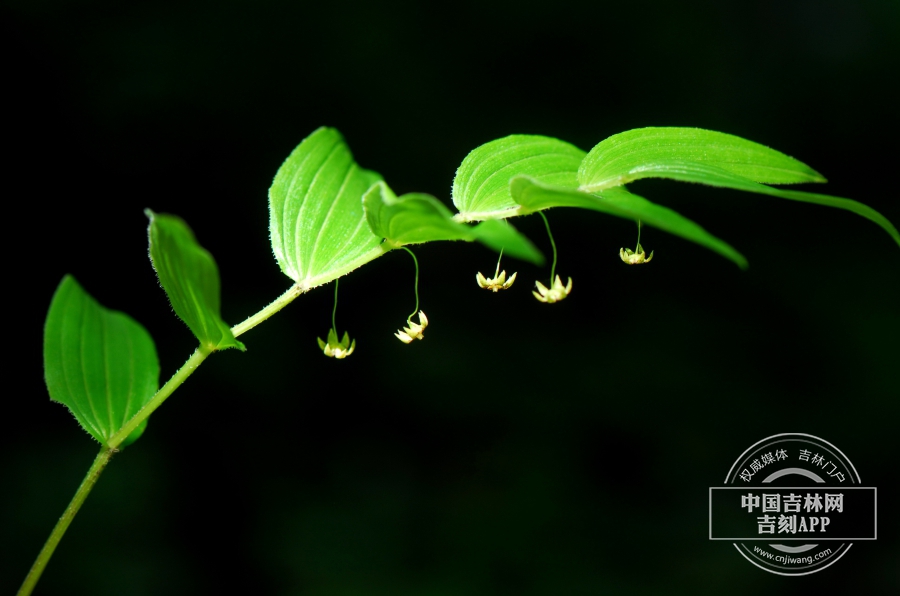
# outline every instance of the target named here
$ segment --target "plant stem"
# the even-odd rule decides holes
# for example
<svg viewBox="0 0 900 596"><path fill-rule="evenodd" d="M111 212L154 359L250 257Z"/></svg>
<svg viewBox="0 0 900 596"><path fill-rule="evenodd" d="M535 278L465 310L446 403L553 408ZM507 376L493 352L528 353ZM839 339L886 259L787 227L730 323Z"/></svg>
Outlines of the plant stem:
<svg viewBox="0 0 900 596"><path fill-rule="evenodd" d="M235 326L231 329L234 336L237 337L248 331L264 321L282 309L288 304L298 297L303 292L300 286L295 284L270 304L260 311Z"/></svg>
<svg viewBox="0 0 900 596"><path fill-rule="evenodd" d="M101 473L117 449L107 447L103 447L97 456L71 501L48 538L18 592L18 596L27 596L31 594L41 575L61 539L85 500L96 483Z"/></svg>
<svg viewBox="0 0 900 596"><path fill-rule="evenodd" d="M151 399L109 439L98 455L78 490L49 537L26 578L17 596L28 596L34 588L60 540L113 454L118 451L118 446L188 378L213 351L210 347L199 346L187 361ZM300 286L295 284L264 309L232 328L232 334L236 337L246 332L278 312L302 293Z"/></svg>
<svg viewBox="0 0 900 596"><path fill-rule="evenodd" d="M550 283L552 284L555 278L555 271L557 263L557 250L554 238L552 233L550 229L549 223L546 217L542 211L538 211L538 213L542 218L545 224L553 251L553 258L551 270Z"/></svg>
<svg viewBox="0 0 900 596"><path fill-rule="evenodd" d="M332 327L334 330L336 336L338 333L336 326L336 315L338 295L338 287L339 279L335 279L334 299L334 303L332 317Z"/></svg>
<svg viewBox="0 0 900 596"><path fill-rule="evenodd" d="M210 348L199 346L187 361L153 397L150 401L146 404L117 432L106 442L113 449L118 447L132 431L165 401L171 393L181 385L212 352ZM232 328L232 333L236 337L255 327L279 311L301 294L299 286L295 284L265 308Z"/></svg>
<svg viewBox="0 0 900 596"><path fill-rule="evenodd" d="M419 310L418 279L419 281L419 267L417 259L413 252L405 246L401 246L402 249L409 253L412 257L414 261L415 265L415 291L416 305L414 311L407 319L408 324L411 319Z"/></svg>
<svg viewBox="0 0 900 596"><path fill-rule="evenodd" d="M108 447L115 449L127 438L129 434L167 399L171 393L181 385L212 352L209 348L200 345L189 359L149 401L118 431L107 441Z"/></svg>

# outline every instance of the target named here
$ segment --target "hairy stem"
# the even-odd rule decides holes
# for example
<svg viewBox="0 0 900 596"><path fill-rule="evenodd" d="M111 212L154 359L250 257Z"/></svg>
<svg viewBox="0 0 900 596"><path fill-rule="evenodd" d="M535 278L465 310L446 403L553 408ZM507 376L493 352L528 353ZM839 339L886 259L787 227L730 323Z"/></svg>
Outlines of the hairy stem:
<svg viewBox="0 0 900 596"><path fill-rule="evenodd" d="M249 317L244 321L236 325L231 329L234 336L237 337L248 331L278 312L304 292L298 284L295 284L270 304L257 313Z"/></svg>
<svg viewBox="0 0 900 596"><path fill-rule="evenodd" d="M149 401L117 432L107 441L108 447L115 449L129 436L134 429L164 402L196 369L212 352L209 348L200 345L189 359Z"/></svg>
<svg viewBox="0 0 900 596"><path fill-rule="evenodd" d="M108 447L103 447L97 456L71 501L49 536L18 592L18 596L26 596L30 595L64 534L87 497L96 483L101 473L116 450Z"/></svg>
<svg viewBox="0 0 900 596"><path fill-rule="evenodd" d="M212 353L211 349L204 346L199 346L188 360L153 397L150 401L146 404L116 433L107 442L108 446L115 449L127 438L129 434L166 400L194 371ZM236 337L255 327L279 311L301 294L300 287L295 284L273 302L257 313L232 328L232 333Z"/></svg>

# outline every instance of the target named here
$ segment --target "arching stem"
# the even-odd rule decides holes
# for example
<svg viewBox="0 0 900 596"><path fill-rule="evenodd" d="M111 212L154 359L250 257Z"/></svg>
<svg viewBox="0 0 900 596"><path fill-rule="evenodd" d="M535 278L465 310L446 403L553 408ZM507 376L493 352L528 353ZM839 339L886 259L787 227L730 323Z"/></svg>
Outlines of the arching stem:
<svg viewBox="0 0 900 596"><path fill-rule="evenodd" d="M542 218L545 224L551 245L552 246L553 256L550 279L551 285L555 277L555 273L557 262L557 249L553 235L550 228L549 223L546 217L542 211L537 211Z"/></svg>
<svg viewBox="0 0 900 596"><path fill-rule="evenodd" d="M339 279L335 279L334 298L334 303L332 317L332 327L336 335L338 334L336 323L336 315L338 296L338 289Z"/></svg>
<svg viewBox="0 0 900 596"><path fill-rule="evenodd" d="M415 266L415 291L416 305L414 311L408 317L406 322L411 323L411 319L419 310L419 298L418 291L419 271L419 267L417 259L413 252L405 246L401 246L401 248L410 254L413 259Z"/></svg>

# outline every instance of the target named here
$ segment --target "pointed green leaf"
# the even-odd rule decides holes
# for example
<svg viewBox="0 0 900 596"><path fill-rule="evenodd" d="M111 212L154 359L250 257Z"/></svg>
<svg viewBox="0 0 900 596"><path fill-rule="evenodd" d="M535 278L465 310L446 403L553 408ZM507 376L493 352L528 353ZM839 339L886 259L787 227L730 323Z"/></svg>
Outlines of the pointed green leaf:
<svg viewBox="0 0 900 596"><path fill-rule="evenodd" d="M502 250L503 254L541 266L545 260L543 255L528 238L519 232L505 220L491 219L480 223L473 228L473 232L477 240L486 246L498 252Z"/></svg>
<svg viewBox="0 0 900 596"><path fill-rule="evenodd" d="M314 132L295 149L280 168L269 191L270 234L273 251L281 270L305 290L332 281L384 253L380 237L373 234L366 222L361 200L363 195L381 176L358 166L339 132L323 126Z"/></svg>
<svg viewBox="0 0 900 596"><path fill-rule="evenodd" d="M611 136L594 147L583 160L578 172L578 179L582 190L591 192L625 184L640 178L661 175L647 172L660 172L667 164L689 162L713 166L755 182L777 184L812 182L826 182L825 178L807 165L778 151L733 135L695 128L654 127L637 129Z"/></svg>
<svg viewBox="0 0 900 596"><path fill-rule="evenodd" d="M574 190L553 186L522 176L514 179L511 183L511 193L522 207L523 214L560 206L577 207L595 210L612 215L641 222L689 240L716 252L733 261L742 268L747 268L747 260L732 247L720 239L706 232L701 226L670 209L654 203L640 196L631 193L621 187L604 190L596 195Z"/></svg>
<svg viewBox="0 0 900 596"><path fill-rule="evenodd" d="M147 208L145 212L150 221L148 232L150 247L150 255L153 266L176 314L184 321L203 346L213 350L220 350L232 347L245 350L244 345L235 338L229 326L220 317L220 285L218 269L212 255L197 242L192 231L183 220L176 216L164 214L156 214Z"/></svg>
<svg viewBox="0 0 900 596"><path fill-rule="evenodd" d="M83 289L72 276L66 275L55 293L46 320L44 334L44 357L45 379L51 399L68 407L82 427L103 445L154 396L157 390L160 368L154 343L150 335L141 325L123 313L104 308ZM146 419L122 445L133 442L146 428Z"/></svg>
<svg viewBox="0 0 900 596"><path fill-rule="evenodd" d="M385 238L391 245L398 246L441 240L473 240L472 227L453 221L451 211L433 196L421 193L408 193L398 198L385 182L378 182L364 195L363 204L369 226L376 235Z"/></svg>
<svg viewBox="0 0 900 596"><path fill-rule="evenodd" d="M702 163L672 161L666 164L649 165L635 173L635 179L647 177L661 177L680 181L700 183L713 186L729 188L787 199L833 207L849 211L872 221L884 229L900 246L900 234L894 225L880 213L864 204L850 199L815 193L774 188L766 185L757 183L715 166Z"/></svg>
<svg viewBox="0 0 900 596"><path fill-rule="evenodd" d="M385 238L385 245L392 248L405 245L444 240L477 241L498 252L502 249L510 256L539 264L543 263L543 256L530 241L505 222L494 220L486 221L474 227L454 221L449 209L433 196L420 193L410 193L397 197L384 181L375 184L364 196L363 204L369 226L376 235Z"/></svg>
<svg viewBox="0 0 900 596"><path fill-rule="evenodd" d="M453 184L452 196L454 204L460 213L457 217L463 221L475 221L508 217L516 214L517 205L510 195L508 182L516 175L526 175L552 185L569 188L578 188L577 175L578 168L586 153L573 145L554 138L534 135L513 135L486 143L469 153L458 169Z"/></svg>

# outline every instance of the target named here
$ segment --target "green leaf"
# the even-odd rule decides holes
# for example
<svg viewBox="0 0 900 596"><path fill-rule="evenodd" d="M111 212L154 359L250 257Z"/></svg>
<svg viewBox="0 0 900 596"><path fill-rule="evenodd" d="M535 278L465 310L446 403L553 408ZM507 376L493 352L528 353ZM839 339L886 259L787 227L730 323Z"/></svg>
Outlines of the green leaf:
<svg viewBox="0 0 900 596"><path fill-rule="evenodd" d="M67 275L56 290L46 320L44 334L44 357L45 379L51 399L68 407L82 427L103 445L154 396L157 390L160 369L154 342L145 328L124 313L104 308L87 293L72 276ZM130 434L124 445L138 438L147 424L143 424Z"/></svg>
<svg viewBox="0 0 900 596"><path fill-rule="evenodd" d="M534 135L513 135L486 143L469 153L458 169L453 184L452 201L460 213L457 217L463 221L475 221L516 216L517 205L510 195L508 182L516 175L526 175L552 185L573 189L578 187L577 174L578 168L586 153L573 145L554 138Z"/></svg>
<svg viewBox="0 0 900 596"><path fill-rule="evenodd" d="M449 209L433 196L420 193L410 193L397 197L384 181L375 184L364 196L363 204L369 226L377 236L385 238L387 247L394 248L405 245L444 240L477 241L498 252L502 249L510 256L539 264L543 263L543 256L528 239L520 234L508 223L497 220L490 220L473 227L454 221Z"/></svg>
<svg viewBox="0 0 900 596"><path fill-rule="evenodd" d="M884 229L900 246L900 234L891 222L877 211L862 203L849 199L822 194L780 189L757 183L720 168L708 164L685 162L671 162L664 165L647 166L638 177L662 177L680 181L700 183L713 186L729 188L787 199L843 209L854 213L872 221Z"/></svg>
<svg viewBox="0 0 900 596"><path fill-rule="evenodd" d="M148 209L144 211L150 220L148 231L152 264L176 314L184 321L203 346L211 350L220 350L232 347L245 350L244 345L235 338L229 326L220 317L220 284L217 266L212 256L196 240L192 231L182 219L173 215L157 214Z"/></svg>
<svg viewBox="0 0 900 596"><path fill-rule="evenodd" d="M644 177L663 177L667 165L688 162L716 167L755 182L775 184L782 184L826 181L822 175L800 161L762 145L729 134L694 128L663 127L635 129L611 136L594 147L583 160L578 172L578 179L582 190L591 192L625 184Z"/></svg>
<svg viewBox="0 0 900 596"><path fill-rule="evenodd" d="M472 229L477 240L486 246L498 252L502 250L503 254L539 265L543 265L545 259L543 255L530 240L519 232L507 221L494 219L481 222Z"/></svg>
<svg viewBox="0 0 900 596"><path fill-rule="evenodd" d="M392 247L441 240L473 240L472 227L453 221L451 211L433 196L421 193L408 193L398 198L385 182L378 182L363 196L363 204L368 223L371 229L377 236L385 238Z"/></svg>
<svg viewBox="0 0 900 596"><path fill-rule="evenodd" d="M522 176L514 179L511 183L511 193L522 207L523 214L560 206L586 208L643 223L671 233L710 249L733 261L742 268L747 268L747 260L730 245L705 231L701 226L670 209L654 203L640 196L633 194L622 188L613 188L594 194L553 186Z"/></svg>
<svg viewBox="0 0 900 596"><path fill-rule="evenodd" d="M281 270L298 284L304 291L336 279L384 253L380 238L373 233L367 224L361 200L363 195L382 176L357 166L339 131L323 127L315 131L296 148L279 169L269 191L270 223L270 236L273 250Z"/></svg>

